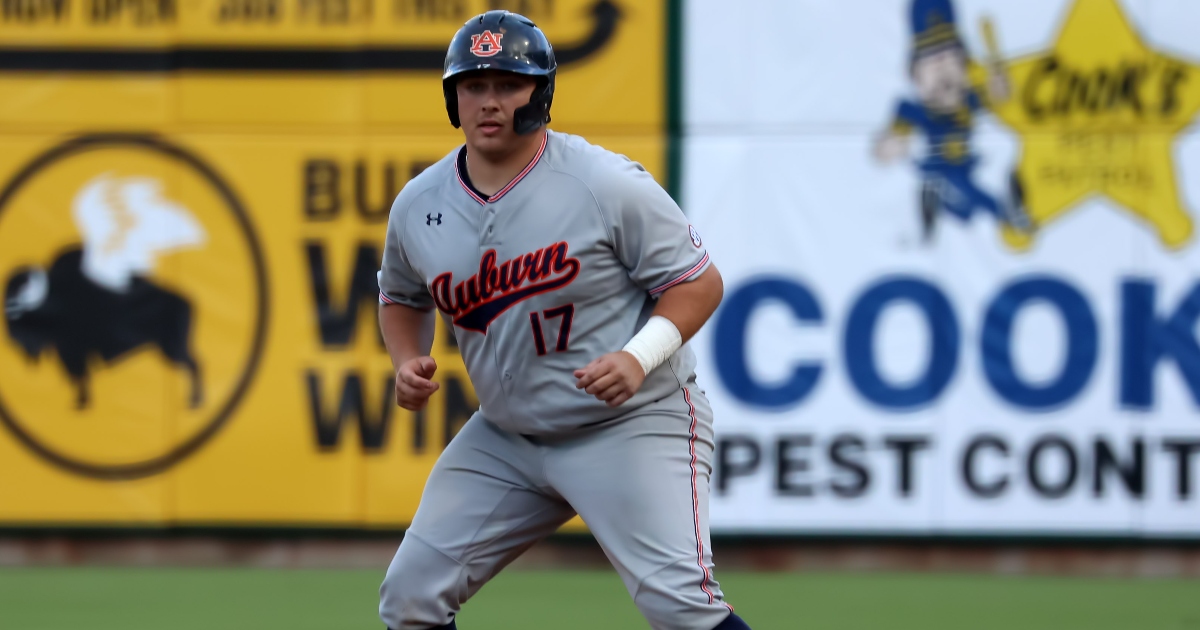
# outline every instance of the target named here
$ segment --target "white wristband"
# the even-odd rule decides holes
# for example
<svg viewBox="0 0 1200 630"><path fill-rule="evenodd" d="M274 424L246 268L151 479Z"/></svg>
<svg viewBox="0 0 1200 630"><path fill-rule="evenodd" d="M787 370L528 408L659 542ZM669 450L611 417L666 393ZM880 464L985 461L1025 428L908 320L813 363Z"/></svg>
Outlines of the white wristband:
<svg viewBox="0 0 1200 630"><path fill-rule="evenodd" d="M660 316L653 316L646 323L640 331L626 344L622 350L634 356L647 374L665 361L677 350L682 346L682 339L681 334L675 325L667 318Z"/></svg>

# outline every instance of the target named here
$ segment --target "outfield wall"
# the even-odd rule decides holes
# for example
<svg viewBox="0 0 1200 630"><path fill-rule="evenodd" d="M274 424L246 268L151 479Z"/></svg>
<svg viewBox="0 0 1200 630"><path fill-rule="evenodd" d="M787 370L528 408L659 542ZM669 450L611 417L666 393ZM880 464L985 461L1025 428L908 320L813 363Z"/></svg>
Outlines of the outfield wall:
<svg viewBox="0 0 1200 630"><path fill-rule="evenodd" d="M681 200L726 279L726 302L693 344L719 422L711 524L719 535L1196 539L1200 534L1200 288L1194 223L1200 146L1192 124L1200 105L1200 50L1190 32L1200 10L1181 0L755 2L587 0L523 0L505 5L533 17L556 43L561 66L553 123L640 161ZM431 463L477 405L450 336L438 331L439 391L424 414L411 414L388 404L390 364L375 332L374 281L389 200L404 182L457 145L458 135L445 124L438 82L443 44L466 17L500 3L480 0L246 0L111 2L96 0L0 2L0 256L7 306L0 358L0 528L307 528L311 531L400 530L409 522ZM966 65L931 66L925 60L959 42ZM16 319L49 302L62 314L27 327Z"/></svg>

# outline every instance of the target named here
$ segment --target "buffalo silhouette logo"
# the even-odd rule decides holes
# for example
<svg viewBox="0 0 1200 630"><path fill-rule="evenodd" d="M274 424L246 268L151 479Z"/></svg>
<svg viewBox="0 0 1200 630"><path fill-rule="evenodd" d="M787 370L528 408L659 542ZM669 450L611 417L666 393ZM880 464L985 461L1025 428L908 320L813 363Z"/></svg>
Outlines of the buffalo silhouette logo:
<svg viewBox="0 0 1200 630"><path fill-rule="evenodd" d="M70 139L37 155L0 187L0 287L4 292L4 331L0 333L0 422L22 444L47 461L75 473L103 479L127 479L160 473L202 447L233 417L251 383L263 352L267 312L267 279L263 255L249 216L231 187L205 160L160 136L137 134L93 134Z"/></svg>
<svg viewBox="0 0 1200 630"><path fill-rule="evenodd" d="M154 345L172 362L189 372L191 379L190 407L198 407L202 399L200 368L189 348L193 309L185 298L146 279L159 254L181 248L203 245L204 229L184 207L162 197L161 183L149 178L117 178L105 173L88 183L73 200L72 216L84 238L82 246L69 248L53 261L48 270L36 267L21 267L9 277L5 292L5 313L10 337L34 360L49 348L55 350L77 389L76 405L83 409L89 402L88 375L89 359L96 356L109 363L146 344Z"/></svg>

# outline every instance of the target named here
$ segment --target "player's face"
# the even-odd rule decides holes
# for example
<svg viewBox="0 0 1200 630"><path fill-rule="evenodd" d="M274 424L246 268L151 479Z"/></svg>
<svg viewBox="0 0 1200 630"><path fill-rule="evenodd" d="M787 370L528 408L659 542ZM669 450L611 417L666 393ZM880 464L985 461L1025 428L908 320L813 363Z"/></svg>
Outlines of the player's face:
<svg viewBox="0 0 1200 630"><path fill-rule="evenodd" d="M516 109L528 103L536 86L536 78L511 73L495 71L485 71L466 75L457 82L457 91L460 123L468 145L481 153L501 156L514 148L518 137L514 130L513 120Z"/></svg>
<svg viewBox="0 0 1200 630"><path fill-rule="evenodd" d="M966 60L962 50L956 47L951 47L919 57L913 64L913 78L919 96L926 105L936 110L952 110L962 106L965 102L968 85Z"/></svg>

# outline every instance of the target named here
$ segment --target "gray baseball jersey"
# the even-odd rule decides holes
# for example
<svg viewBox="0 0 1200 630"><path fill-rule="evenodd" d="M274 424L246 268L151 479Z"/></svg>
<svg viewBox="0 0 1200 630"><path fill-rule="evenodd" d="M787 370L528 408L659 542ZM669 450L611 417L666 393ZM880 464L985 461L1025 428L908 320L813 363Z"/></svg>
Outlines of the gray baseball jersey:
<svg viewBox="0 0 1200 630"><path fill-rule="evenodd" d="M408 183L392 205L380 279L380 301L426 309L436 307L454 333L485 417L503 429L527 435L553 435L610 420L637 407L672 394L694 373L695 357L685 345L667 362L650 372L638 393L616 410L576 387L573 372L599 356L622 348L651 315L655 297L671 287L699 276L710 263L701 240L672 199L638 163L588 143L580 137L548 131L535 158L512 182L489 198L474 190L465 176L465 153L458 149Z"/></svg>

